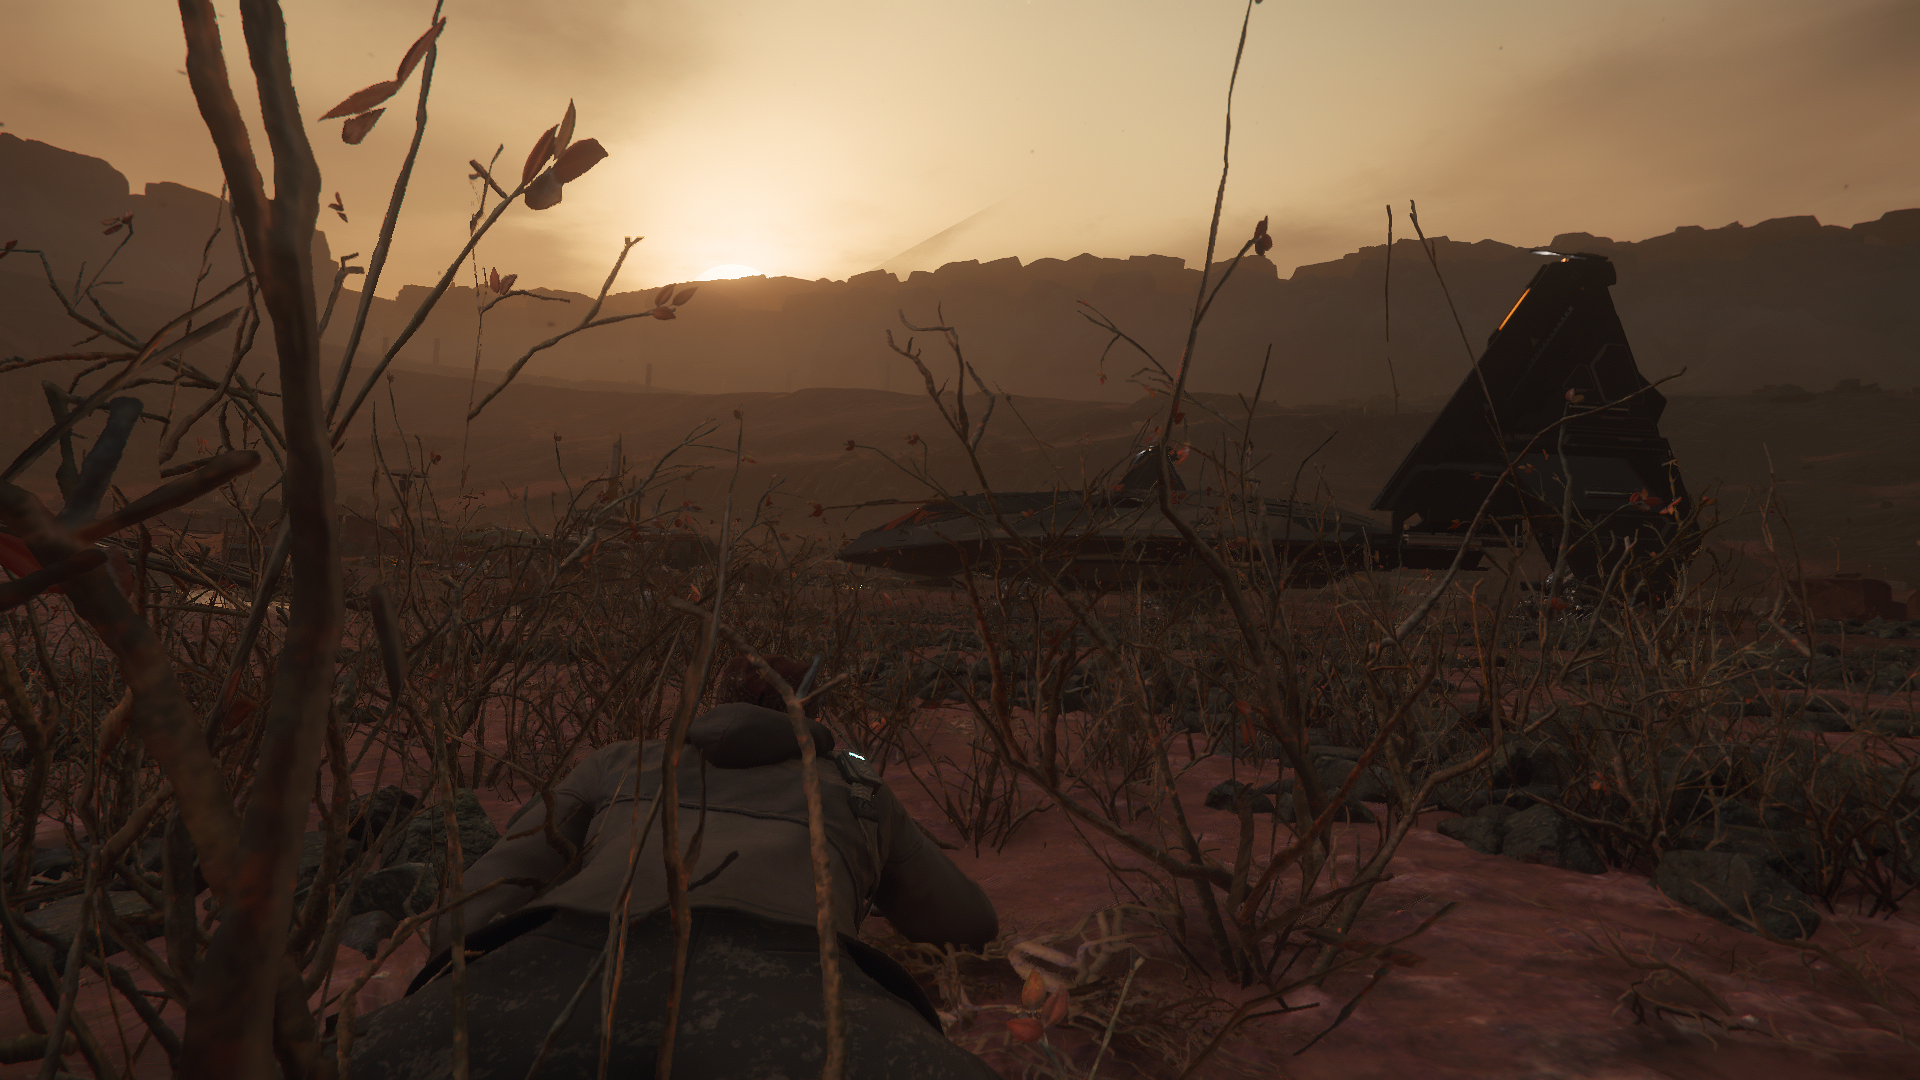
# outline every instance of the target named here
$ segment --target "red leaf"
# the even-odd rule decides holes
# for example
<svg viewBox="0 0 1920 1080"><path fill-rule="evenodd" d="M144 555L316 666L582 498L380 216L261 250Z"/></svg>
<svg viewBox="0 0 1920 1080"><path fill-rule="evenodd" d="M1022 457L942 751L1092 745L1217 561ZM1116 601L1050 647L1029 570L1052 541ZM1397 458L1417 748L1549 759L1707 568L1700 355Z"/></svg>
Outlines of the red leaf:
<svg viewBox="0 0 1920 1080"><path fill-rule="evenodd" d="M824 507L820 504L816 502L811 502L812 511L810 516L817 517L822 517L824 513Z"/></svg>
<svg viewBox="0 0 1920 1080"><path fill-rule="evenodd" d="M1101 385L1104 385L1107 380L1107 376L1103 371L1099 375L1099 381Z"/></svg>
<svg viewBox="0 0 1920 1080"><path fill-rule="evenodd" d="M655 305L658 306L666 305L673 294L675 286L670 284L661 289L656 295Z"/></svg>
<svg viewBox="0 0 1920 1080"><path fill-rule="evenodd" d="M102 231L102 235L112 235L118 232L124 226L123 222L115 221Z"/></svg>
<svg viewBox="0 0 1920 1080"><path fill-rule="evenodd" d="M1184 411L1174 411L1172 418L1172 422L1176 424L1184 423L1185 419Z"/></svg>
<svg viewBox="0 0 1920 1080"><path fill-rule="evenodd" d="M1066 1019L1068 1013L1069 999L1068 990L1064 987L1059 987L1049 998L1041 1017L1042 1022L1049 1026L1056 1026Z"/></svg>
<svg viewBox="0 0 1920 1080"><path fill-rule="evenodd" d="M1037 1009L1046 999L1048 992L1045 978L1037 968L1032 969L1024 982L1020 999L1021 1005L1028 1009Z"/></svg>
<svg viewBox="0 0 1920 1080"><path fill-rule="evenodd" d="M404 82L435 42L439 34L444 28L446 20L443 16L411 45L397 69L396 82Z"/></svg>
<svg viewBox="0 0 1920 1080"><path fill-rule="evenodd" d="M401 87L398 81L388 80L368 86L350 96L323 115L319 120L326 120L363 113L391 97Z"/></svg>
<svg viewBox="0 0 1920 1080"><path fill-rule="evenodd" d="M917 445L921 438L915 433L907 436L905 441L910 445Z"/></svg>
<svg viewBox="0 0 1920 1080"><path fill-rule="evenodd" d="M675 307L683 305L689 301L697 291L697 287L690 288L681 292L673 298L672 303Z"/></svg>
<svg viewBox="0 0 1920 1080"><path fill-rule="evenodd" d="M0 258L3 258L15 248L17 244L17 240L10 240L0 247Z"/></svg>
<svg viewBox="0 0 1920 1080"><path fill-rule="evenodd" d="M561 183L573 181L609 155L594 138L580 140L567 147L554 166L554 170Z"/></svg>
<svg viewBox="0 0 1920 1080"><path fill-rule="evenodd" d="M661 320L671 320L677 318L674 312L670 307L660 306L653 309L651 313L654 318Z"/></svg>
<svg viewBox="0 0 1920 1080"><path fill-rule="evenodd" d="M1028 1017L1016 1017L1007 1021L1007 1029L1015 1038L1023 1042L1030 1043L1040 1038L1043 1033L1042 1025L1036 1020Z"/></svg>
<svg viewBox="0 0 1920 1080"><path fill-rule="evenodd" d="M526 202L529 208L536 210L543 210L559 204L563 197L563 185L555 177L553 171L549 170L540 174L526 189Z"/></svg>
<svg viewBox="0 0 1920 1080"><path fill-rule="evenodd" d="M500 294L504 296L512 290L514 284L517 280L517 274L510 274L501 279L499 290Z"/></svg>
<svg viewBox="0 0 1920 1080"><path fill-rule="evenodd" d="M342 130L342 141L350 145L359 145L383 113L385 109L376 109L350 118L344 124Z"/></svg>
<svg viewBox="0 0 1920 1080"><path fill-rule="evenodd" d="M570 147L575 126L576 114L574 102L570 99L565 115L558 129L554 147L556 154L564 155L565 151Z"/></svg>
<svg viewBox="0 0 1920 1080"><path fill-rule="evenodd" d="M501 293L500 282L500 278L496 269L490 269L488 279L489 289L497 294Z"/></svg>
<svg viewBox="0 0 1920 1080"><path fill-rule="evenodd" d="M553 145L556 128L549 128L537 140L528 157L523 170L522 184L530 183L553 154Z"/></svg>
<svg viewBox="0 0 1920 1080"><path fill-rule="evenodd" d="M736 421L743 420L743 414L741 410L737 409L732 411L732 416Z"/></svg>
<svg viewBox="0 0 1920 1080"><path fill-rule="evenodd" d="M856 442L852 439L846 440L845 451L853 451L856 447Z"/></svg>

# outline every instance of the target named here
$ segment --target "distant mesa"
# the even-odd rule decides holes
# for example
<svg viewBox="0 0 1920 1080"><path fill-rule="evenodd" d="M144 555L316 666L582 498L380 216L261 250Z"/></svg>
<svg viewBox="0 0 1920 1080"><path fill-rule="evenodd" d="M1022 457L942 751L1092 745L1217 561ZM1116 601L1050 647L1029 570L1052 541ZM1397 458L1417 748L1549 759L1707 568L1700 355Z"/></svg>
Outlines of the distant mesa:
<svg viewBox="0 0 1920 1080"><path fill-rule="evenodd" d="M837 387L906 392L921 380L885 343L903 323L958 327L968 360L987 384L1017 395L1124 403L1143 394L1139 373L1179 357L1202 274L1179 258L1159 255L947 261L934 271L888 270L928 264L933 240L958 253L967 222L846 282L767 275L741 263L707 269L699 296L675 321L637 320L568 340L535 356L520 380L697 393ZM1803 215L1711 228L1688 226L1635 242L1571 230L1551 237L1547 249L1606 254L1618 268L1615 302L1642 371L1654 379L1685 370L1669 394L1797 395L1832 385L1837 368L1867 386L1909 387L1919 380L1920 213L1917 207L1844 228ZM1432 239L1447 291L1436 282L1417 239L1395 243L1389 291L1386 246L1367 246L1336 260L1286 269L1260 257L1241 264L1211 305L1190 387L1204 394L1261 391L1263 400L1293 406L1355 401L1405 409L1452 392L1468 362L1541 263L1532 246ZM150 184L138 195L107 162L0 132L0 238L51 252L56 275L69 282L81 263L98 267L124 236L102 237L99 220L134 210L137 237L113 263L115 317L156 326L188 299L219 201L174 184ZM434 370L434 358L497 373L574 317L592 298L562 290L534 289L567 305L516 300L491 310L480 342L473 289L453 289L395 359L400 370ZM0 357L58 352L73 341L72 324L52 300L35 264L12 258L0 264ZM373 301L365 341L397 340L425 287L403 286L396 301ZM645 313L663 282L637 283L607 298L606 315ZM215 288L238 275L231 244L213 245ZM1082 317L1092 307L1115 321L1132 340L1117 342ZM325 288L334 276L323 242L316 253L316 286ZM334 318L324 344L339 351L349 320ZM359 297L348 287L339 310L354 310Z"/></svg>

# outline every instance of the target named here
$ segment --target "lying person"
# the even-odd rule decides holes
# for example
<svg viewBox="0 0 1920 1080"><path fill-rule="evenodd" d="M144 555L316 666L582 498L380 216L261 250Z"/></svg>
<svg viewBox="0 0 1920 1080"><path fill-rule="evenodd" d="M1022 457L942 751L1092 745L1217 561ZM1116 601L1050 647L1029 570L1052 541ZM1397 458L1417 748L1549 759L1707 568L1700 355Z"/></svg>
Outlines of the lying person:
<svg viewBox="0 0 1920 1080"><path fill-rule="evenodd" d="M554 1080L599 1076L603 979L594 968L607 942L609 918L633 869L608 1076L653 1076L670 980L673 945L657 819L634 857L634 830L646 822L661 785L662 740L613 744L589 755L555 788L551 838L543 799L532 799L510 820L506 835L464 874L469 893L502 878L546 883L502 886L464 903L469 1056L472 1080L524 1080L554 1022L585 981L584 993L537 1075ZM825 1059L825 1029L815 901L798 740L777 696L737 661L722 680L723 697L741 698L694 720L678 774L681 848L685 852L700 821L704 757L705 826L698 859L687 868L692 934L672 1061L677 1080L816 1077ZM948 1041L925 994L899 964L857 938L858 927L871 908L912 941L980 948L998 935L997 917L989 898L928 839L886 786L856 758L833 754L832 732L810 719L832 867L835 926L839 933L849 1078L992 1078L987 1064ZM434 957L403 999L362 1017L350 1052L355 1080L437 1080L448 1075L454 1057L449 915L434 924Z"/></svg>

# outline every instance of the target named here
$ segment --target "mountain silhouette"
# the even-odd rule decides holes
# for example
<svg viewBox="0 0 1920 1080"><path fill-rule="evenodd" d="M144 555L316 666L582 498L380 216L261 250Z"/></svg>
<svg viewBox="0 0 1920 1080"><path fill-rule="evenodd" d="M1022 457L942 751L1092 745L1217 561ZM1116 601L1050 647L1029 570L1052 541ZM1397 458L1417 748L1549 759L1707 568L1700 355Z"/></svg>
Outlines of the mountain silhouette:
<svg viewBox="0 0 1920 1080"><path fill-rule="evenodd" d="M578 336L538 355L523 377L573 384L645 386L690 392L785 391L813 385L909 390L920 377L885 345L915 335L902 324L955 326L968 356L989 384L1019 394L1124 402L1141 393L1130 380L1149 360L1083 318L1093 308L1108 316L1167 368L1176 365L1201 275L1178 258L1148 254L1119 260L1083 254L1070 259L963 261L899 278L881 268L843 281L761 277L702 283L698 297L672 323L640 320ZM1636 243L1572 232L1549 239L1546 248L1607 254L1620 270L1614 297L1644 372L1652 379L1686 370L1672 391L1728 394L1783 383L1823 389L1842 377L1904 388L1919 382L1920 208L1844 228L1803 216L1709 229L1689 225ZM1289 404L1386 401L1397 387L1403 405L1429 404L1454 388L1539 263L1530 246L1441 238L1430 241L1440 277L1415 239L1382 245L1281 275L1264 257L1245 260L1219 294L1198 342L1192 385L1202 392L1252 392L1271 345L1263 399ZM107 162L0 133L0 237L47 250L61 279L104 259L121 237L101 236L101 219L132 210L138 235L111 267L116 302L156 318L190 297L218 199L175 184L150 184L137 196ZM536 290L566 303L514 297L493 309L479 335L475 290L453 288L396 360L401 367L468 372L477 366L495 373L582 317L592 297L558 290ZM27 258L0 261L0 355L25 355L62 348L76 335ZM428 289L406 285L395 300L374 300L361 356L396 336ZM230 229L209 248L213 268L202 288L223 286L237 271ZM604 315L643 311L662 282L609 296ZM920 333L917 341L937 373L954 370L938 334ZM316 242L316 287L331 282L325 235ZM348 319L336 317L325 340L334 351L344 344ZM343 313L359 300L350 290L339 299Z"/></svg>

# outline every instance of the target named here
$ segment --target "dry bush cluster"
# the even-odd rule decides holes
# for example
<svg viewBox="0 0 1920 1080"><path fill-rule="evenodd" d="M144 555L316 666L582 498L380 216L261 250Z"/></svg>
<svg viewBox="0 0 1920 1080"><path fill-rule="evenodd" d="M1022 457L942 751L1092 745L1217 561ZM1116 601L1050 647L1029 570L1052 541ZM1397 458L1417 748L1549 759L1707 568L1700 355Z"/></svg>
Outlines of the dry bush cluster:
<svg viewBox="0 0 1920 1080"><path fill-rule="evenodd" d="M1572 869L1670 870L1695 852L1749 855L1794 887L1748 907L1719 896L1721 918L1847 966L1902 1034L1913 996L1818 939L1817 910L1895 911L1920 879L1920 792L1911 732L1913 653L1781 623L1782 595L1734 589L1729 567L1684 567L1666 604L1646 605L1622 572L1573 602L1523 589L1520 557L1481 579L1364 572L1312 590L1273 544L1246 428L1192 454L1211 517L1182 516L1166 483L1155 497L1206 575L1177 587L1085 589L1060 576L1066 537L1015 529L976 451L997 406L947 326L917 329L951 346L954 381L943 387L911 340L896 350L920 372L969 463L980 525L1010 541L981 551L942 603L897 603L902 586L846 570L766 516L775 492L733 492L718 537L699 534L661 501L681 456L576 482L552 528L488 528L443 508L458 502L389 416L374 429L376 522L352 551L333 520L331 454L403 339L374 365L357 397L320 387L316 329L325 319L302 272L319 193L271 3L243 4L281 183L267 201L235 123L210 9L183 3L194 86L235 186L233 228L256 273L144 338L50 280L74 317L125 352L31 360L92 364L49 396L53 425L8 468L0 506L19 570L0 595L6 706L4 958L30 1037L8 1053L55 1062L74 1054L105 1076L152 1043L184 1074L329 1075L346 1066L355 999L395 950L461 893L460 873L497 832L477 808L476 789L541 799L585 751L624 738L680 740L725 655L821 657L819 692L832 726L895 784L923 789L972 851L1002 850L1037 813L1067 818L1130 901L1039 938L1007 938L974 956L875 937L929 986L955 1037L1032 1075L1181 1074L1232 1061L1232 1035L1339 971L1371 974L1368 989L1422 960L1416 938L1453 906L1435 903L1412 935L1376 943L1352 931L1421 811L1457 811L1449 836L1502 851L1522 821L1545 838L1520 856ZM159 418L175 436L218 407L224 443L155 494L129 499L110 484L128 435L148 409L122 392L145 383L208 391L202 406ZM1211 752L1276 762L1288 773L1268 790L1230 784L1212 793L1239 817L1231 844L1202 847L1176 781ZM507 206L537 189L545 208L600 150L574 155L573 109L539 140L512 192L470 162L498 202L453 263L432 304ZM158 523L165 512L209 496L224 500L247 541L216 556ZM1169 409L1142 444L1171 443L1183 423L1192 338L1178 363L1143 355L1140 379ZM418 67L424 124L438 22L385 82L341 104L356 132ZM1645 976L1627 991L1636 1014L1686 1009L1718 1023L1715 1004L1661 997L1678 968L1615 945ZM279 418L235 371L268 324L280 352ZM11 482L44 453L58 453L63 507L56 512ZM1905 715L1818 707L1854 679L1881 695L1906 694ZM82 969L111 983L112 1031L76 1012ZM234 354L224 378L191 365L187 349L232 330ZM1370 827L1340 872L1335 822ZM1147 958L1187 970L1192 991L1141 974ZM369 276L370 295L413 160L410 153ZM666 320L691 294L667 289L649 315ZM337 968L343 940L370 954L359 970ZM263 452L284 470L271 484L249 479ZM904 458L903 471L944 497L942 480ZM262 501L278 490L285 517L262 524ZM511 277L490 281L489 306L514 296ZM1271 245L1263 223L1233 261ZM703 425L682 446L703 447L719 426Z"/></svg>

